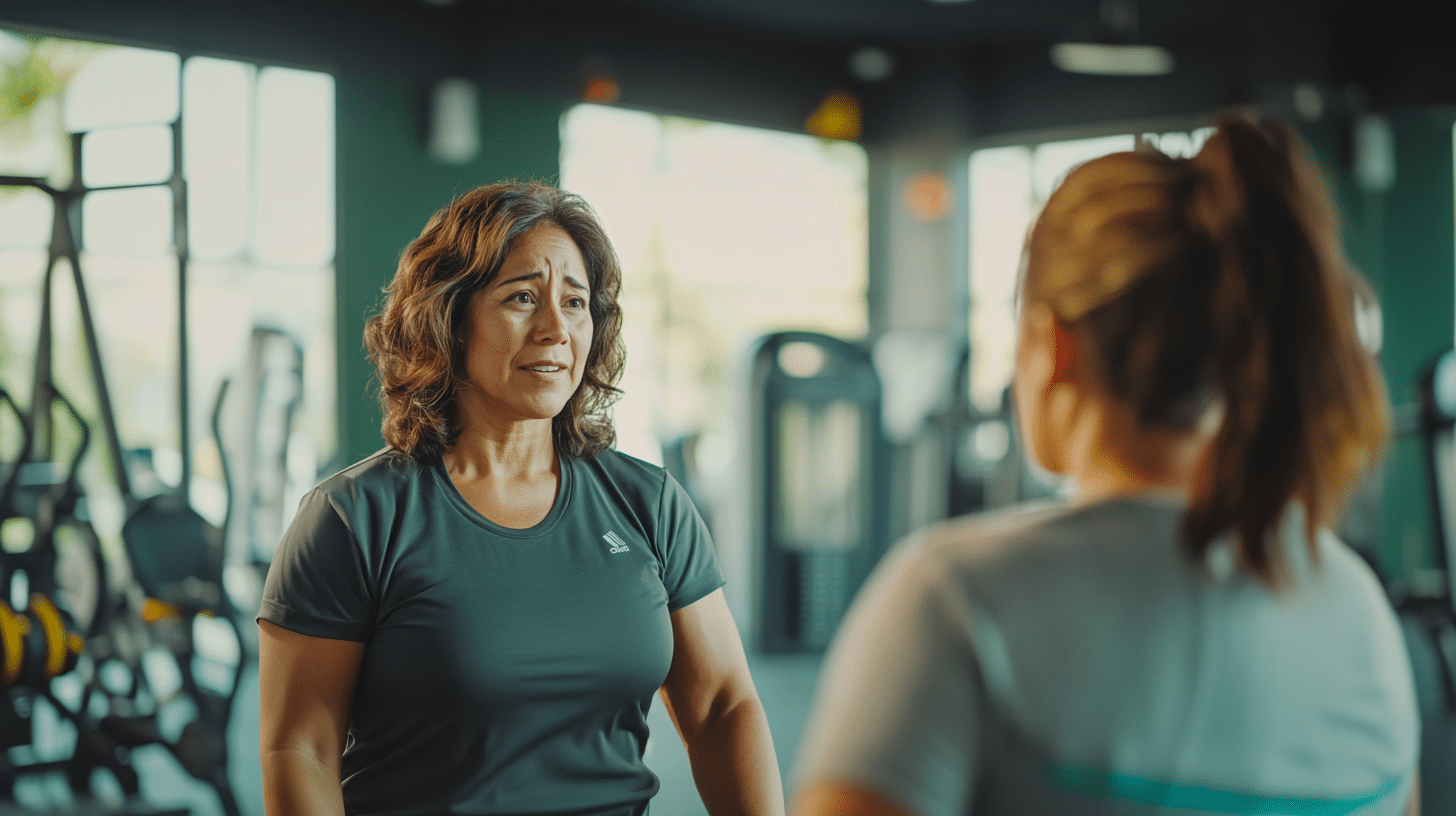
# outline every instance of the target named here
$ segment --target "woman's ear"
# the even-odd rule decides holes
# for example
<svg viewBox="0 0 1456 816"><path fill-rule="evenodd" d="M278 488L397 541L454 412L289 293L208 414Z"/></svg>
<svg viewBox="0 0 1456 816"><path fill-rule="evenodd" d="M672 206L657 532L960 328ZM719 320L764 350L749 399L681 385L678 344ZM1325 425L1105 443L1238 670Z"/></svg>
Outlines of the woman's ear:
<svg viewBox="0 0 1456 816"><path fill-rule="evenodd" d="M1048 306L1041 304L1029 304L1021 311L1016 362L1019 373L1022 369L1027 376L1026 387L1044 390L1060 383L1069 382L1076 373L1077 357L1075 338L1070 329Z"/></svg>
<svg viewBox="0 0 1456 816"><path fill-rule="evenodd" d="M1042 468L1057 475L1066 471L1065 445L1080 401L1079 364L1080 357L1076 336L1069 326L1044 304L1028 304L1022 311L1014 391L1024 447Z"/></svg>
<svg viewBox="0 0 1456 816"><path fill-rule="evenodd" d="M1053 324L1055 319L1050 309L1039 303L1024 303L1020 312L1013 384L1013 393L1022 446L1031 459L1045 469L1055 471L1056 455L1048 430L1047 412L1055 364Z"/></svg>
<svg viewBox="0 0 1456 816"><path fill-rule="evenodd" d="M1079 375L1080 351L1076 335L1072 331L1070 324L1064 321L1049 309L1045 309L1046 332L1050 339L1052 359L1050 384L1076 384L1076 379Z"/></svg>

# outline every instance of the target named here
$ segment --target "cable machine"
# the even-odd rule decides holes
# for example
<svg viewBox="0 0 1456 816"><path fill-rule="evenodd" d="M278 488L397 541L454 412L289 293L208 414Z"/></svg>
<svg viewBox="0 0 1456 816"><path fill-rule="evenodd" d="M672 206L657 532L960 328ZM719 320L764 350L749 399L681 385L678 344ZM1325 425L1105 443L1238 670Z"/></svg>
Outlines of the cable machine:
<svg viewBox="0 0 1456 816"><path fill-rule="evenodd" d="M868 350L835 337L810 332L789 331L766 335L753 350L750 403L753 407L751 438L755 538L761 543L759 609L761 647L768 652L817 651L827 647L852 597L888 545L888 451L881 427L881 389Z"/></svg>

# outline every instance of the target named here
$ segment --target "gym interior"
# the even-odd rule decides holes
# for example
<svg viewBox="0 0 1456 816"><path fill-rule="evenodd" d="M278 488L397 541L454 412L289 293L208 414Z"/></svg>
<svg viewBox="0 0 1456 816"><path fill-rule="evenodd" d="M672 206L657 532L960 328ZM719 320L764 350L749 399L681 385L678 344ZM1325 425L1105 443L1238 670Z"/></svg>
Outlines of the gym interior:
<svg viewBox="0 0 1456 816"><path fill-rule="evenodd" d="M619 449L671 471L707 520L786 779L825 651L857 588L893 543L923 525L1057 491L1019 452L1009 404L1018 257L1027 227L1059 179L1083 160L1148 143L1176 156L1196 153L1219 111L1250 110L1290 121L1311 145L1337 201L1347 253L1375 294L1360 315L1361 336L1378 356L1394 409L1394 439L1347 509L1339 533L1377 572L1403 625L1422 713L1421 794L1425 813L1456 813L1456 364L1456 48L1414 0L1362 6L1344 0L1219 3L1148 0L566 0L522 4L483 0L129 0L7 0L0 8L0 572L8 702L0 709L0 813L261 814L255 616L268 564L301 496L322 478L382 447L381 412L361 338L404 249L435 210L469 188L501 179L543 180L581 194L599 213L623 262L624 395L614 409ZM646 761L663 782L652 812L688 816L704 812L668 715L655 705Z"/></svg>

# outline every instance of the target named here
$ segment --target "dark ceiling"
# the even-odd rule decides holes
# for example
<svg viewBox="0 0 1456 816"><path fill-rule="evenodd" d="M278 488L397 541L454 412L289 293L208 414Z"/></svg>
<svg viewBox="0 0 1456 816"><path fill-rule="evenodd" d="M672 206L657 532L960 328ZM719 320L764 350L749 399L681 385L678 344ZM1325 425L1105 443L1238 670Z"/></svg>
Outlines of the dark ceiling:
<svg viewBox="0 0 1456 816"><path fill-rule="evenodd" d="M841 43L890 43L913 47L999 43L1042 40L1071 26L1095 24L1099 16L1100 0L1066 0L938 2L927 0L691 0L620 0L612 5L639 8L653 15L744 27L798 39ZM1138 6L1142 23L1160 30L1202 27L1237 18L1236 4L1143 0Z"/></svg>
<svg viewBox="0 0 1456 816"><path fill-rule="evenodd" d="M567 97L578 95L585 75L604 71L618 79L622 104L797 130L829 89L846 88L863 100L867 143L908 138L990 141L1012 134L1116 123L1189 120L1228 106L1254 104L1292 110L1295 88L1317 91L1328 114L1456 102L1456 51L1445 28L1430 19L1429 3L1401 0L1356 6L1351 0L1141 0L1137 3L1138 39L1167 46L1178 60L1173 74L1156 77L1101 77L1066 74L1050 66L1046 50L1061 38L1089 33L1098 25L1102 0L976 0L951 4L922 0L259 0L3 0L0 25L339 70L374 71L416 76L463 75L493 87ZM895 72L883 81L866 82L849 71L849 55L865 45L883 48L894 57Z"/></svg>

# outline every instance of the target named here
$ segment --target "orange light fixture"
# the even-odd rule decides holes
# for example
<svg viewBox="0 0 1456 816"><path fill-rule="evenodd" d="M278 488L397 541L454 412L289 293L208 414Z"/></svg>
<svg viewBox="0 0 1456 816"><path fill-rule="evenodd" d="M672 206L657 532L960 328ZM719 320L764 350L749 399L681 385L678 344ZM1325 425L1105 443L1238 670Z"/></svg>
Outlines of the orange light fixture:
<svg viewBox="0 0 1456 816"><path fill-rule="evenodd" d="M597 74L588 77L584 80L581 90L581 97L585 102L600 104L613 104L620 98L620 85L614 77L604 74Z"/></svg>
<svg viewBox="0 0 1456 816"><path fill-rule="evenodd" d="M903 189L903 199L905 207L912 217L919 221L929 223L940 221L949 213L951 205L951 192L949 182L944 174L930 172L915 175L907 181Z"/></svg>

